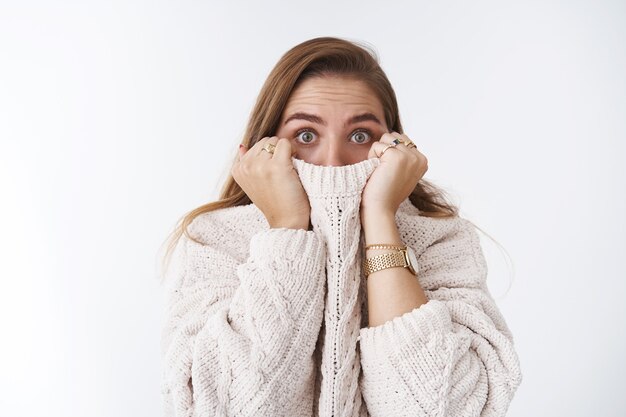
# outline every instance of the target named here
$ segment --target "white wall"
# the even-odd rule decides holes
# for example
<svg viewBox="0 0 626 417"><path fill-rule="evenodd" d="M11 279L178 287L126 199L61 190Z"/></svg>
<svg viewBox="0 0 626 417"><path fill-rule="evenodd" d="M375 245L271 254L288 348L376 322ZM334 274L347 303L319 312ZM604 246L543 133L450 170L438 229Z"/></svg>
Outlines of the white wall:
<svg viewBox="0 0 626 417"><path fill-rule="evenodd" d="M512 283L506 259L491 240L483 239L490 266L489 285L515 336L525 378L510 408L509 416L621 416L626 411L622 376L626 374L625 337L626 176L624 166L626 130L626 5L619 1L429 2L331 1L303 2L197 2L179 1L0 2L0 249L3 257L0 263L0 416L160 416L160 325L163 298L157 277L157 256L162 241L180 215L216 197L258 91L274 63L287 49L311 37L330 35L368 42L375 47L398 95L405 131L429 159L428 178L450 191L465 216L473 220L505 247L514 262L515 276Z"/></svg>

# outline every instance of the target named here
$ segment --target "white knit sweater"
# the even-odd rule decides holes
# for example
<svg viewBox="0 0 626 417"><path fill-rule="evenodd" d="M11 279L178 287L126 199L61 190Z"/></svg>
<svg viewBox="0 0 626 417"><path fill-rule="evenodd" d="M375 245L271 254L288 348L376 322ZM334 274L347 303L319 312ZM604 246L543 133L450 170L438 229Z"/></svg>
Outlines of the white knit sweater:
<svg viewBox="0 0 626 417"><path fill-rule="evenodd" d="M361 266L364 244L359 212L361 193L371 172L381 163L378 157L339 167L313 165L292 157L293 164L310 199L313 230L279 228L271 230L262 212L253 204L218 210L196 217L189 230L204 246L185 238L179 258L181 267L168 289L162 337L163 366L162 393L165 416L413 416L504 416L522 377L512 335L486 286L487 267L475 229L470 222L460 217L441 219L425 217L406 198L395 215L402 241L415 250L419 264L418 280L430 301L377 327L367 327L367 292Z"/></svg>

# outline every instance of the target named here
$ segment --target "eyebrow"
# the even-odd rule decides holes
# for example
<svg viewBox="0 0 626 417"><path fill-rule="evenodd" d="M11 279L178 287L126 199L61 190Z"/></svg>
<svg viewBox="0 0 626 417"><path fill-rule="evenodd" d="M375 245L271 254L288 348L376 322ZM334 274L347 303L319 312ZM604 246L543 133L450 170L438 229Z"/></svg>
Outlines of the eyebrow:
<svg viewBox="0 0 626 417"><path fill-rule="evenodd" d="M316 115L302 112L296 112L290 116L284 121L283 126L293 120L305 120L310 122L327 126L327 123L320 117ZM352 117L343 125L346 126L364 121L372 121L380 125L382 125L378 118L372 113L367 112Z"/></svg>

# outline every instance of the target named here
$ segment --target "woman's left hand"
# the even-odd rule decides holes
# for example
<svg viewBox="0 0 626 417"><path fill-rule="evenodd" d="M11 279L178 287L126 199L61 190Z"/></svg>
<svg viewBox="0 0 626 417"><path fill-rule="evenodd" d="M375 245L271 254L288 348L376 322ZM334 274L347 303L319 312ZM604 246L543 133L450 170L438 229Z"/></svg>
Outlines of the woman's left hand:
<svg viewBox="0 0 626 417"><path fill-rule="evenodd" d="M368 154L368 159L379 157L380 163L371 174L362 192L361 207L361 214L366 211L375 212L386 212L395 214L401 202L409 196L428 169L428 160L416 147L408 147L403 142L389 148L380 156L384 149L396 138L405 141L410 141L407 135L394 132L383 134L380 139L372 144Z"/></svg>

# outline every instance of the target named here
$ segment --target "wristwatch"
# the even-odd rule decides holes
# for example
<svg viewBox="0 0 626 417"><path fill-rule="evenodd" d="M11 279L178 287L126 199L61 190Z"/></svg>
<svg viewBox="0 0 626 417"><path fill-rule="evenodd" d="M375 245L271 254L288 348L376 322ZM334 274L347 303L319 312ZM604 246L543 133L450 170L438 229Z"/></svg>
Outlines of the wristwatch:
<svg viewBox="0 0 626 417"><path fill-rule="evenodd" d="M392 253L386 253L368 258L365 259L363 266L365 275L367 276L374 272L384 269L394 267L406 267L410 270L412 274L417 275L419 270L417 258L412 248L406 245Z"/></svg>

